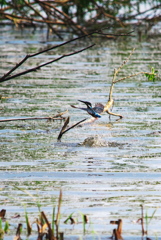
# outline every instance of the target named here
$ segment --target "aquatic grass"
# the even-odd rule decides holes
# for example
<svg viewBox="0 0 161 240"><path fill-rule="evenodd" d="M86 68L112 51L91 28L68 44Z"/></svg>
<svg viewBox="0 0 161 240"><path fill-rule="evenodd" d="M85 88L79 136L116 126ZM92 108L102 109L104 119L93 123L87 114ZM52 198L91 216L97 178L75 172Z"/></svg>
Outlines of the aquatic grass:
<svg viewBox="0 0 161 240"><path fill-rule="evenodd" d="M55 229L55 207L53 207L52 218L52 223L51 224L53 233L54 235Z"/></svg>
<svg viewBox="0 0 161 240"><path fill-rule="evenodd" d="M82 214L83 228L83 232L84 236L86 232L86 227L87 219L86 215Z"/></svg>
<svg viewBox="0 0 161 240"><path fill-rule="evenodd" d="M79 210L79 214L81 215L82 221L83 233L85 236L86 232L86 225L88 221L87 215L86 215L80 211Z"/></svg>
<svg viewBox="0 0 161 240"><path fill-rule="evenodd" d="M6 210L4 209L3 208L0 212L0 240L3 239L4 235L4 234L8 233L9 229L9 225L8 221L5 221L4 225L3 227L3 222L5 219Z"/></svg>
<svg viewBox="0 0 161 240"><path fill-rule="evenodd" d="M62 200L62 190L60 190L58 202L57 212L56 217L55 223L56 227L56 238L58 239L59 226L60 220L60 212Z"/></svg>
<svg viewBox="0 0 161 240"><path fill-rule="evenodd" d="M63 240L64 238L64 232L60 232L60 213L62 202L62 190L60 190L57 207L57 214L55 214L55 206L53 209L52 221L50 222L46 215L44 211L40 211L39 217L35 222L37 225L37 229L38 239L55 240ZM143 208L143 205L141 205L142 212L142 216L139 220L141 221L142 227L142 235L146 234L147 236L148 232L148 227L156 212L157 208L154 210L151 216L148 215L148 211L147 210L144 218ZM112 232L112 237L116 239L122 239L122 229L123 223L122 219L118 219L117 221L110 221L110 224L116 224L118 228L114 228ZM82 219L82 221L77 223L82 223L83 228L82 231L83 235L87 235L87 231L86 226L88 222L90 227L92 226L91 222L89 222L87 215L79 211L79 213ZM8 232L9 226L7 220L3 228L2 224L2 220L0 217L0 239L3 239L4 235L4 234ZM25 208L25 216L27 231L27 236L31 235L32 228L30 224L28 214ZM17 228L16 235L16 239L21 239L22 229L22 225L23 224L19 223ZM73 217L74 212L67 217L67 218L64 222L66 225L69 220L72 222L69 224L74 224L76 223ZM96 235L99 240L102 237L98 235L96 231L92 228L92 229L93 230L89 232L93 235L93 239ZM144 219L146 220L146 231L144 231Z"/></svg>
<svg viewBox="0 0 161 240"><path fill-rule="evenodd" d="M75 222L72 216L73 216L74 212L72 212L66 219L64 222L66 225L70 219L71 223L72 224L76 223Z"/></svg>
<svg viewBox="0 0 161 240"><path fill-rule="evenodd" d="M36 221L38 231L38 235L40 238L40 239L44 236L46 236L46 239L51 240L56 239L54 240L59 239L59 235L60 235L62 240L63 238L63 234L61 233L62 234L59 233L60 217L60 212L62 200L62 193L61 189L60 191L57 208L57 213L56 215L55 212L55 207L53 207L52 219L51 224L47 217L45 213L42 211L41 210L41 205L38 199L35 198L30 192L16 186L13 186L17 189L23 192L32 198L36 204L39 211L39 216ZM26 208L25 206L25 220L27 231L27 236L30 236L32 231L32 227L31 226ZM8 228L8 223L6 222L3 231L2 225L2 221L0 217L0 234L4 235L6 232ZM17 228L16 236L20 237L21 233L22 233L22 223L21 225L19 224ZM46 234L46 230L47 228L47 232Z"/></svg>
<svg viewBox="0 0 161 240"><path fill-rule="evenodd" d="M147 236L148 235L149 225L151 221L152 221L157 210L157 206L154 211L153 211L151 216L148 215L148 210L146 207L146 213L144 218L145 218L146 232Z"/></svg>
<svg viewBox="0 0 161 240"><path fill-rule="evenodd" d="M27 236L30 236L32 231L32 229L29 221L28 214L25 208L25 217L27 229Z"/></svg>
<svg viewBox="0 0 161 240"><path fill-rule="evenodd" d="M144 236L144 235L148 236L149 225L152 220L153 219L155 214L157 210L157 206L154 211L153 211L151 216L148 215L148 210L146 207L146 212L144 217L144 207L141 203L140 208L141 206L141 218L137 220L139 221L136 222L139 222L140 220L141 224L142 232L142 236ZM145 220L145 225L146 231L144 228L144 218Z"/></svg>

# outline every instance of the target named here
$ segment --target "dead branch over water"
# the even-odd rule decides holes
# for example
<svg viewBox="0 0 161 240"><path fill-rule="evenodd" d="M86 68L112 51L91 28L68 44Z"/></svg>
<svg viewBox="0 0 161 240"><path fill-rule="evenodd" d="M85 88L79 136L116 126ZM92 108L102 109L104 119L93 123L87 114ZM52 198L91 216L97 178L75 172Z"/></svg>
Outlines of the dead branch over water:
<svg viewBox="0 0 161 240"><path fill-rule="evenodd" d="M16 74L14 74L10 76L10 74L16 70L18 68L26 61L27 61L27 59L39 54L42 54L40 53L39 53L31 55L26 55L22 61L20 62L2 77L0 78L0 82L4 82L11 79L24 75L31 72L39 70L40 68L50 64L59 60L63 58L71 56L86 50L94 46L96 44L93 44L89 46L80 50L76 51L66 54L63 55L58 58L55 59L48 62L42 64L33 68L31 68L29 69ZM48 48L46 51L42 51L44 52L48 51Z"/></svg>
<svg viewBox="0 0 161 240"><path fill-rule="evenodd" d="M71 118L67 117L66 121L64 123L63 127L62 127L58 136L57 141L60 142L63 135L64 134L68 131L77 126L86 120L86 118L80 121L75 124L74 124L71 126L67 128L67 127L69 123L69 119Z"/></svg>
<svg viewBox="0 0 161 240"><path fill-rule="evenodd" d="M79 50L68 53L61 56L48 62L41 64L40 65L33 68L31 68L27 70L25 70L16 74L11 74L13 73L22 65L29 59L41 54L42 54L60 47L68 44L79 39L80 39L91 36L91 35L96 34L103 35L105 34L102 30L99 30L92 32L70 40L58 45L54 46L51 47L33 54L29 54L27 55L18 63L5 74L0 78L0 83L8 80L13 79L26 74L36 71L45 66L51 64L64 58L67 57L80 53L94 46L96 44L94 43L86 47ZM129 32L124 34L109 34L112 36L131 36L131 33L134 31Z"/></svg>

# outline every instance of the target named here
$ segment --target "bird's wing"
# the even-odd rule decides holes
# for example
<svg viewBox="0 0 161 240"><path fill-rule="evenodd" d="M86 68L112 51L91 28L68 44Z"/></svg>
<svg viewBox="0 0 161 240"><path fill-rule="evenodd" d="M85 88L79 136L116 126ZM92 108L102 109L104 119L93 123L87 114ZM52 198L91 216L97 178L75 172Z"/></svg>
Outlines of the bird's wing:
<svg viewBox="0 0 161 240"><path fill-rule="evenodd" d="M77 100L87 105L88 106L92 107L92 104L89 102L87 101Z"/></svg>
<svg viewBox="0 0 161 240"><path fill-rule="evenodd" d="M102 113L104 109L104 108L103 104L99 103L96 103L94 108L92 109L97 113Z"/></svg>

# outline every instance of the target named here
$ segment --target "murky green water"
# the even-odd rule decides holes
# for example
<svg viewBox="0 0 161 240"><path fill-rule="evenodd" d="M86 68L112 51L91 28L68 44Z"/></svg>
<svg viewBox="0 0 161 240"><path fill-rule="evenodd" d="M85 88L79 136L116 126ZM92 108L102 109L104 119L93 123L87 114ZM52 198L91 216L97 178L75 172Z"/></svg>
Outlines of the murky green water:
<svg viewBox="0 0 161 240"><path fill-rule="evenodd" d="M143 75L139 76L117 83L114 89L115 105L113 111L121 114L125 117L118 122L116 117L112 117L110 122L108 115L104 114L101 118L92 125L75 128L63 136L61 143L57 143L57 137L62 126L63 122L48 122L44 120L26 121L13 121L0 124L0 152L1 160L0 164L1 196L0 200L1 208L7 209L7 219L15 226L19 222L24 222L24 205L26 207L32 222L38 211L36 200L41 203L43 210L51 217L53 205L56 205L60 187L63 191L62 218L61 230L66 232L66 235L82 234L82 223L73 226L63 224L64 219L74 211L74 216L81 223L81 216L79 211L88 215L90 223L87 227L89 234L93 229L100 235L110 236L115 226L109 224L110 220L123 219L123 236L141 236L141 226L137 222L141 213L140 204L144 204L150 216L157 206L157 211L149 226L149 235L161 236L161 154L161 133L160 129L161 113L161 81L150 82ZM0 108L1 114L0 119L11 118L52 116L56 113L69 110L66 116L70 115L70 122L75 123L88 116L85 112L70 107L71 104L78 104L78 99L86 100L94 103L106 103L108 96L113 70L118 67L128 56L133 47L137 47L126 67L120 72L119 77L142 71L149 71L148 66L152 66L160 71L161 57L161 45L157 39L139 43L136 38L128 38L124 41L118 40L114 42L98 40L96 46L80 54L63 59L36 72L0 84L1 103ZM40 32L36 35L26 32L13 31L9 28L1 29L0 48L0 66L2 75L24 57L26 53L33 53L60 42L43 42L46 35ZM80 41L29 60L25 64L20 70L48 61L63 54L86 46L91 42ZM103 141L110 142L109 146L100 146L92 147L80 145L85 139L97 135ZM35 200L27 194L15 188L14 185L27 191L34 196ZM22 216L16 220L12 218L17 212Z"/></svg>

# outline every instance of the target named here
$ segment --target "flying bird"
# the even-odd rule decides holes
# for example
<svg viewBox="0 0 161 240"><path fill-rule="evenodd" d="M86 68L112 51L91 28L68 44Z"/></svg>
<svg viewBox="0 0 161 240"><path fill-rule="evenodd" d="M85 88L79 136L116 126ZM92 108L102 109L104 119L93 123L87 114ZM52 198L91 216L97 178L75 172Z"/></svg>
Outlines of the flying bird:
<svg viewBox="0 0 161 240"><path fill-rule="evenodd" d="M102 113L104 109L104 106L103 105L99 103L95 104L95 107L92 108L92 104L89 102L87 101L77 100L83 103L88 107L86 108L80 108L73 105L71 105L71 107L80 109L86 111L87 111L88 114L95 118L99 118L101 117L100 113Z"/></svg>

